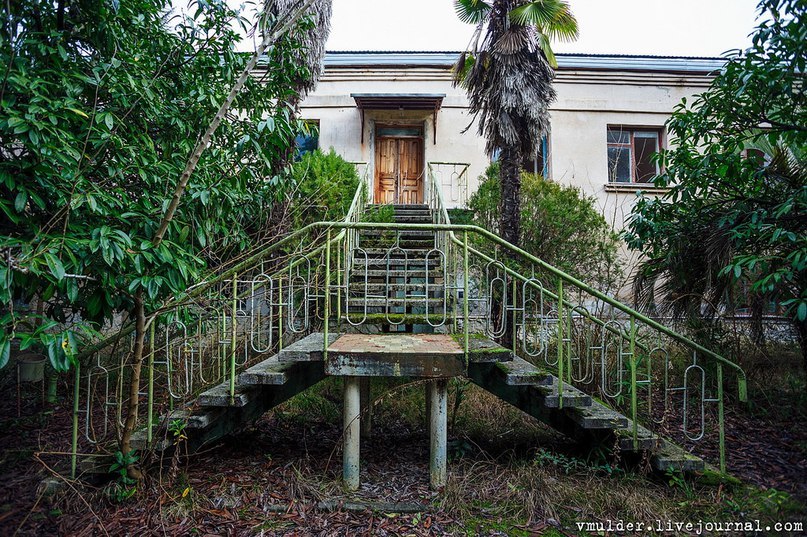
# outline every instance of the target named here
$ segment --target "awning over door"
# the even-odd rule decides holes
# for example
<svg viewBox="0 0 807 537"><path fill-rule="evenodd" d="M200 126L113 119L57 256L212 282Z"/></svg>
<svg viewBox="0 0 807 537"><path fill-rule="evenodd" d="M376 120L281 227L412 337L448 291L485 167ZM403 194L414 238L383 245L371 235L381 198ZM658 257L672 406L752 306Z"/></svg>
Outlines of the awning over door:
<svg viewBox="0 0 807 537"><path fill-rule="evenodd" d="M433 118L434 143L436 144L436 135L437 115L446 94L404 93L355 93L351 95L361 113L361 143L364 143L365 110L427 110L432 112Z"/></svg>

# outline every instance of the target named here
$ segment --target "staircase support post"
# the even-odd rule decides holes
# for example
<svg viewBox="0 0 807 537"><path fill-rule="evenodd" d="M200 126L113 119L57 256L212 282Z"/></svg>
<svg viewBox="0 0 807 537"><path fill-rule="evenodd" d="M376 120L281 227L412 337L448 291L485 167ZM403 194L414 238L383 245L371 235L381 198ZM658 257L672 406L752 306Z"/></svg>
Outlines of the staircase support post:
<svg viewBox="0 0 807 537"><path fill-rule="evenodd" d="M365 439L370 438L371 433L372 413L372 403L370 387L371 377L362 377L360 380L360 405L361 409L360 430L361 438Z"/></svg>
<svg viewBox="0 0 807 537"><path fill-rule="evenodd" d="M360 482L360 405L360 377L346 376L344 384L344 403L343 418L344 422L343 469L343 477L345 488L351 491L358 490Z"/></svg>
<svg viewBox="0 0 807 537"><path fill-rule="evenodd" d="M430 478L432 489L439 489L445 486L447 471L447 379L438 379L429 383L430 417Z"/></svg>

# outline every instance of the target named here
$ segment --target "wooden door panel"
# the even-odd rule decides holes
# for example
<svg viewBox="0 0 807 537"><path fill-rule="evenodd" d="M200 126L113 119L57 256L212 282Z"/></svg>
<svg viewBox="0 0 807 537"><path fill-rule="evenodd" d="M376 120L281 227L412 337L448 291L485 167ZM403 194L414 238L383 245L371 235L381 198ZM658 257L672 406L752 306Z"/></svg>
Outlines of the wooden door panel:
<svg viewBox="0 0 807 537"><path fill-rule="evenodd" d="M421 139L406 138L399 141L398 149L399 167L399 203L410 204L421 203L422 168Z"/></svg>
<svg viewBox="0 0 807 537"><path fill-rule="evenodd" d="M376 167L377 182L376 182L375 203L386 204L395 202L397 167L397 156L398 152L397 139L391 138L379 138L376 143L377 148Z"/></svg>
<svg viewBox="0 0 807 537"><path fill-rule="evenodd" d="M376 168L375 203L384 204L394 203L407 204L413 204L422 203L423 195L423 170L422 139L409 137L389 137L385 136L376 138Z"/></svg>

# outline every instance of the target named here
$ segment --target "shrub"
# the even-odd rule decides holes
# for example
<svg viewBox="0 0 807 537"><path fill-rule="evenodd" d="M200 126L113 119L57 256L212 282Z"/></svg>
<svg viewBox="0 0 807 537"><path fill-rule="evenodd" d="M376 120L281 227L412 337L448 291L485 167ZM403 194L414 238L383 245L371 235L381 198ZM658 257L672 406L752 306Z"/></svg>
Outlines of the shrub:
<svg viewBox="0 0 807 537"><path fill-rule="evenodd" d="M295 192L292 200L293 222L298 228L315 221L329 221L340 220L347 214L359 182L359 177L354 165L346 161L331 148L327 154L317 150L303 154L300 159L292 167L291 175L295 185Z"/></svg>
<svg viewBox="0 0 807 537"><path fill-rule="evenodd" d="M600 288L608 288L614 285L621 274L617 259L618 237L597 209L593 198L587 197L574 187L561 185L538 175L522 172L521 204L522 248L539 258L572 275ZM498 234L500 195L499 168L497 163L492 163L481 178L479 188L469 201L469 207L473 212L475 223Z"/></svg>

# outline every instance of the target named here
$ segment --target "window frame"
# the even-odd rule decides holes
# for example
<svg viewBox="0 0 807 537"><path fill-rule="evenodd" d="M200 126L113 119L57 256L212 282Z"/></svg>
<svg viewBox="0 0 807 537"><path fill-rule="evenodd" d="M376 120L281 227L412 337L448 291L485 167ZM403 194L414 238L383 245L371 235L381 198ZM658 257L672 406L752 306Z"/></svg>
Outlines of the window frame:
<svg viewBox="0 0 807 537"><path fill-rule="evenodd" d="M656 136L639 136L639 138L651 139L655 138L657 147L655 152L657 153L664 149L665 133L664 126L609 124L606 127L606 157L607 179L606 184L613 186L654 186L652 180L642 181L637 181L637 175L638 169L636 159L636 133L651 133ZM629 149L630 155L630 176L628 181L619 181L612 177L610 159L607 152L613 148ZM609 135L612 130L629 133L629 142L609 142ZM662 170L659 162L654 163L656 170L655 175L661 174Z"/></svg>
<svg viewBox="0 0 807 537"><path fill-rule="evenodd" d="M303 130L295 136L295 160L299 160L303 154L316 151L316 150L320 149L320 119L306 119L308 118L302 120L306 125L309 132L307 135ZM313 149L303 150L300 145L299 140L301 137L308 138L316 138L316 145ZM311 135L315 133L315 137Z"/></svg>

